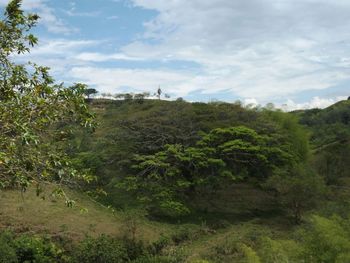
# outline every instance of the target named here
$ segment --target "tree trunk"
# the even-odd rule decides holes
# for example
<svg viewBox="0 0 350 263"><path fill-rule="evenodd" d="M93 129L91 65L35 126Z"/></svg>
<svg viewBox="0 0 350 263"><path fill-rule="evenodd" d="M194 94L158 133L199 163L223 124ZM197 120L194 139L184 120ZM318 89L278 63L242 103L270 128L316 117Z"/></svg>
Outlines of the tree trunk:
<svg viewBox="0 0 350 263"><path fill-rule="evenodd" d="M295 223L299 225L301 222L301 209L300 204L296 201L294 201L293 204L294 219Z"/></svg>

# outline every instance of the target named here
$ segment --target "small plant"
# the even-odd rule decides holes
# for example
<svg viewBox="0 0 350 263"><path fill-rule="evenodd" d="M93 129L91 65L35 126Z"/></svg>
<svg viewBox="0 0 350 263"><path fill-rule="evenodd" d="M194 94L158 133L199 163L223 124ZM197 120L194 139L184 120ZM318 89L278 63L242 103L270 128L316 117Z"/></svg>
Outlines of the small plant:
<svg viewBox="0 0 350 263"><path fill-rule="evenodd" d="M190 233L189 229L185 228L181 228L183 229L180 229L175 233L171 236L171 238L175 245L179 245L181 243L186 241L190 239Z"/></svg>
<svg viewBox="0 0 350 263"><path fill-rule="evenodd" d="M144 210L131 210L127 212L125 212L125 213L123 221L122 234L124 238L128 240L129 239L135 241L136 241L136 236L139 236L138 230L139 231L138 227L140 222L147 214L148 213Z"/></svg>
<svg viewBox="0 0 350 263"><path fill-rule="evenodd" d="M163 236L161 236L160 239L159 239L150 245L149 249L151 253L151 254L155 255L160 254L165 247L169 246L172 242L172 241L169 237Z"/></svg>
<svg viewBox="0 0 350 263"><path fill-rule="evenodd" d="M125 238L122 240L126 249L129 260L134 260L140 257L144 256L148 254L148 252L142 241L138 241L134 239L129 239Z"/></svg>

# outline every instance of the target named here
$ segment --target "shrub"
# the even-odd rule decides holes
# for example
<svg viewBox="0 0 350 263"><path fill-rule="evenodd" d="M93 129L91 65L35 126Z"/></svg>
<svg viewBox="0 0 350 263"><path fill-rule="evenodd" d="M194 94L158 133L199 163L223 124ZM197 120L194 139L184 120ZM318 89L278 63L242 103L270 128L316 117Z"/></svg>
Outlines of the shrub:
<svg viewBox="0 0 350 263"><path fill-rule="evenodd" d="M330 219L318 216L313 216L311 222L310 228L304 232L304 236L305 256L306 260L314 260L314 262L333 262L342 263L349 262L348 260L350 257L350 242L349 233L347 227L348 222L347 221L337 217L330 218Z"/></svg>
<svg viewBox="0 0 350 263"><path fill-rule="evenodd" d="M188 225L184 225L180 227L176 230L176 232L171 235L171 239L175 245L179 245L179 244L184 242L193 240L197 238L204 233L207 228L205 225L203 225L199 227L195 225L189 224Z"/></svg>
<svg viewBox="0 0 350 263"><path fill-rule="evenodd" d="M29 262L42 263L61 262L65 262L66 259L62 250L49 240L38 237L26 235L23 235L16 238L13 244L16 252L17 258L19 262Z"/></svg>
<svg viewBox="0 0 350 263"><path fill-rule="evenodd" d="M240 249L244 256L243 262L246 263L259 263L261 262L260 259L256 253L253 249L244 244L242 244L240 248Z"/></svg>
<svg viewBox="0 0 350 263"><path fill-rule="evenodd" d="M300 262L301 258L300 257L302 253L302 248L295 241L291 240L274 240L268 237L263 237L259 245L260 249L259 248L258 253L263 262L279 263Z"/></svg>
<svg viewBox="0 0 350 263"><path fill-rule="evenodd" d="M101 236L95 239L90 237L88 237L80 243L74 255L74 260L78 263L82 262L87 263L119 263L126 262L129 260L126 246L121 241L111 237L105 235L101 235Z"/></svg>
<svg viewBox="0 0 350 263"><path fill-rule="evenodd" d="M138 258L148 254L148 252L147 252L143 242L142 241L138 241L134 239L132 239L124 238L122 241L125 247L127 254L129 260L134 260Z"/></svg>
<svg viewBox="0 0 350 263"><path fill-rule="evenodd" d="M150 253L154 255L159 254L160 254L165 247L169 246L172 242L170 238L165 236L161 236L158 240L152 243L149 248Z"/></svg>
<svg viewBox="0 0 350 263"><path fill-rule="evenodd" d="M1 234L0 239L0 263L16 263L18 262L15 249L9 244L11 244L12 236L10 233L6 232L5 232Z"/></svg>

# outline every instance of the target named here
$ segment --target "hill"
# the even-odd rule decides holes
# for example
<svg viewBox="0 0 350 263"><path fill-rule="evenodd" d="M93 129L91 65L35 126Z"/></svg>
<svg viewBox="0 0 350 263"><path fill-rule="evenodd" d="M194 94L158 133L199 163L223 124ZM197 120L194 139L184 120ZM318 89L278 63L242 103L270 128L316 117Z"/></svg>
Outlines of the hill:
<svg viewBox="0 0 350 263"><path fill-rule="evenodd" d="M77 161L78 167L82 169L88 167L98 178L97 187L101 187L108 193L108 197L101 197L100 201L118 208L124 208L137 205L137 195L120 187L116 187L122 179L134 173L135 156L149 156L162 151L169 145L181 145L184 149L196 147L203 136L209 133L214 129L230 129L230 127L246 127L266 138L270 137L269 149L274 149L273 145L277 145L276 151L285 150L289 158L302 158L307 150L307 140L296 120L290 115L284 113L244 108L240 104L218 103L189 103L181 100L177 101L146 100L142 101L133 100L125 101L91 100L90 105L91 109L96 113L99 126L94 134L77 132L72 140L75 144L75 151L72 147L73 156ZM203 203L203 194L191 196L192 201L188 206L205 211L240 213L254 213L262 211L276 210L276 203L273 197L258 185L264 180L245 175L249 169L257 173L258 177L264 177L262 171L266 170L266 177L272 168L261 166L260 173L257 165L254 166L230 163L236 167L235 176L243 179L221 183L212 194L204 194L204 197L213 200L212 202L205 201L207 208L197 204ZM211 195L222 196L232 196L230 204L231 208L221 209L223 202L216 198L212 199ZM242 193L242 189L247 189L246 193ZM248 149L238 150L242 152ZM212 206L208 207L211 202Z"/></svg>
<svg viewBox="0 0 350 263"><path fill-rule="evenodd" d="M95 237L103 234L122 237L126 232L127 224L130 219L130 214L108 208L97 202L82 192L75 190L66 189L67 195L71 198L75 200L77 205L71 208L66 206L63 198L50 196L54 187L48 185L45 189L45 199L37 197L35 189L29 188L24 194L17 191L9 190L1 192L0 217L0 228L13 231L17 233L26 233L28 232L45 235L55 238L63 237L76 242L84 239L87 235ZM143 219L139 216L137 220L139 227L136 234L141 238L150 241L158 239L161 234L167 233L172 229L164 224L160 224Z"/></svg>
<svg viewBox="0 0 350 263"><path fill-rule="evenodd" d="M346 142L350 136L350 100L346 100L344 101L340 101L324 109L315 109L293 112L298 115L300 119L300 123L306 126L310 129L311 133L310 141L313 147L316 148L323 147L329 144L337 142Z"/></svg>
<svg viewBox="0 0 350 263"><path fill-rule="evenodd" d="M65 251L68 260L61 262L71 262L77 250L80 258L84 255L98 257L121 253L114 245L115 237L126 248L128 260L120 262L221 262L335 262L336 255L343 255L350 248L346 230L349 223L346 217L332 218L333 213L339 216L348 215L347 201L350 197L348 187L349 144L347 140L349 104L346 100L323 110L298 111L292 114L264 109L250 109L238 104L220 103L189 103L184 101L138 100L89 100L89 106L95 113L99 124L93 134L70 124L65 128L70 135L64 146L76 168L87 171L97 178L91 185L81 185L81 190L66 188L68 195L77 202L74 208L66 207L63 200L49 196L53 187L47 186L44 200L36 196L35 190L31 188L25 193L9 190L1 191L0 218L1 228L14 231L18 240L25 234L45 236ZM148 199L167 190L172 191L170 211L176 210L181 203L189 212L184 214L169 213L169 209L163 209L161 199ZM137 180L146 176L150 166L154 172L144 182L124 186L127 179ZM181 183L195 187L174 188L178 178L183 178ZM329 244L322 250L334 252L325 254L319 249L325 244ZM196 181L197 176L209 181ZM161 195L163 200L169 200L169 196ZM0 252L3 238L0 234ZM342 239L342 245L338 245L340 235ZM308 149L309 137L312 151ZM225 158L232 153L233 159ZM345 133L338 133L340 127ZM101 253L101 243L105 249ZM189 169L194 164L195 169Z"/></svg>
<svg viewBox="0 0 350 263"><path fill-rule="evenodd" d="M347 180L350 176L350 100L344 100L336 103L324 109L316 109L294 112L300 117L300 123L306 126L309 130L311 135L310 140L314 154L314 165L317 171L326 179L327 183L340 186L344 186Z"/></svg>

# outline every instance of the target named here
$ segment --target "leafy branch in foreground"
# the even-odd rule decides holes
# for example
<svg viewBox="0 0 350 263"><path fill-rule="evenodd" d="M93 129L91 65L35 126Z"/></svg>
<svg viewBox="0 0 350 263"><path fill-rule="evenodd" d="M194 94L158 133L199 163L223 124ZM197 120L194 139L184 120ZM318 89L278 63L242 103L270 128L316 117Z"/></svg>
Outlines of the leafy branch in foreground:
<svg viewBox="0 0 350 263"><path fill-rule="evenodd" d="M36 14L25 14L21 9L21 0L13 0L7 5L3 20L0 23L0 153L0 188L18 188L23 191L32 184L38 185L42 182L57 182L62 185L81 179L85 181L91 179L88 175L80 173L74 169L61 143L70 133L63 127L67 124L76 123L88 128L94 128L94 116L89 111L84 99L85 85L79 83L67 88L62 85L55 85L53 79L49 74L49 69L32 63L20 64L13 62L13 57L30 51L30 47L37 45L37 38L28 32L36 25L39 18Z"/></svg>

